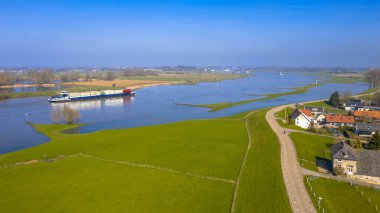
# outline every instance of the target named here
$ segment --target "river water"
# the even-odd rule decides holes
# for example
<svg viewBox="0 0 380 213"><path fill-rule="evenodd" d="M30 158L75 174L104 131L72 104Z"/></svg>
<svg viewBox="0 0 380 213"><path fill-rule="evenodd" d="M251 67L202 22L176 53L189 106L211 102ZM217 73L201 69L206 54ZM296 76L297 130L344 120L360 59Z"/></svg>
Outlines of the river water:
<svg viewBox="0 0 380 213"><path fill-rule="evenodd" d="M263 97L263 94L291 91L291 88L300 87L315 82L318 77L297 72L281 75L277 72L257 72L246 78L230 80L220 82L209 82L192 85L167 85L138 89L136 97L125 97L97 100L72 102L68 103L71 107L80 111L80 122L89 124L77 130L84 134L105 129L126 128L167 123L191 119L212 118L230 115L249 110L284 104L327 98L333 91L350 91L354 94L364 91L367 87L365 83L351 84L332 84L325 82L323 86L313 88L306 93L286 96L272 100L262 101L241 105L225 109L218 112L208 112L207 108L180 106L174 103L204 104L208 103L231 102ZM51 118L52 110L63 107L64 103L52 104L47 102L47 97L12 99L0 102L0 154L27 148L48 142L48 138L37 132L25 122L28 121L35 123L52 123Z"/></svg>

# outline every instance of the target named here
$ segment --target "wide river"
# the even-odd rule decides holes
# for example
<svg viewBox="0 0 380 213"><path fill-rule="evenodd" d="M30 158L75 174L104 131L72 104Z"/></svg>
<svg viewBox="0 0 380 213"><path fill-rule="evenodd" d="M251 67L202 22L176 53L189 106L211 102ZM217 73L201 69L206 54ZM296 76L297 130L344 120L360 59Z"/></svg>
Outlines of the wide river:
<svg viewBox="0 0 380 213"><path fill-rule="evenodd" d="M78 129L82 133L94 132L105 129L126 128L167 123L191 119L213 118L230 115L249 110L285 104L327 98L333 91L350 91L354 94L364 91L367 87L365 83L351 84L333 84L325 82L323 86L313 88L306 93L281 97L273 100L261 101L237 106L225 109L218 112L208 112L208 108L201 108L175 105L175 103L187 103L194 104L228 102L239 101L249 99L260 98L262 94L275 93L289 91L294 88L314 83L319 77L298 72L281 74L277 72L257 72L246 78L218 82L201 83L193 85L168 85L144 88L137 90L137 96L67 103L72 107L80 111L80 122L89 124ZM12 99L0 102L0 154L27 148L48 142L48 138L34 130L26 121L37 123L51 123L51 111L57 108L61 108L63 104L51 104L47 101L47 97Z"/></svg>

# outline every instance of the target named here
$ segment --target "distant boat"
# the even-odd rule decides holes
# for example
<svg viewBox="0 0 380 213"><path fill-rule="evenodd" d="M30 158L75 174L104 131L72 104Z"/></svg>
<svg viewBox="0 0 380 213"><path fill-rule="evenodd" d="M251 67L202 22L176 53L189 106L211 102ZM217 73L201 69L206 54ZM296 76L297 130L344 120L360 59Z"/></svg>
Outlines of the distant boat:
<svg viewBox="0 0 380 213"><path fill-rule="evenodd" d="M281 71L280 74L280 76L283 76L284 75Z"/></svg>

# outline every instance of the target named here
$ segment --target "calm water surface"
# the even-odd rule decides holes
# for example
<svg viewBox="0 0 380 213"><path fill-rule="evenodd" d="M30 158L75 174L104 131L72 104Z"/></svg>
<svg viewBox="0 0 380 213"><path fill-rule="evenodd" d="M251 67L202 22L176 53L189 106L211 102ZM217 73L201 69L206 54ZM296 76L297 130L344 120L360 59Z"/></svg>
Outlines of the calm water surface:
<svg viewBox="0 0 380 213"><path fill-rule="evenodd" d="M315 83L317 77L298 73L287 73L281 77L278 72L258 72L248 78L229 80L217 83L201 83L194 85L169 85L139 89L136 97L130 97L74 102L67 103L72 107L80 111L80 122L91 124L82 127L78 130L82 133L92 132L106 129L125 128L166 123L191 119L212 118L230 115L249 110L283 104L326 98L334 91L344 91L348 90L354 93L359 93L367 88L366 84L327 84L312 89L306 93L281 97L277 99L257 102L233 107L217 112L208 112L208 108L202 108L179 106L174 103L188 103L195 104L239 101L249 99L260 98L263 94L289 91L293 88ZM35 123L51 123L51 110L63 107L63 103L55 104L47 103L47 97L32 98L14 99L0 102L0 154L30 147L49 141L48 138L38 133L25 122L29 121Z"/></svg>

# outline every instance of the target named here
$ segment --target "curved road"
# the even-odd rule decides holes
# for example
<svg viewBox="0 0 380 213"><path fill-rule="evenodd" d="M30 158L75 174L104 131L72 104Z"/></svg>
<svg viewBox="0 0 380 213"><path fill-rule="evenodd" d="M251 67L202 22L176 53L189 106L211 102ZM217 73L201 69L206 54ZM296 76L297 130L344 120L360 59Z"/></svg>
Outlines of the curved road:
<svg viewBox="0 0 380 213"><path fill-rule="evenodd" d="M268 111L266 115L266 119L271 127L278 137L281 147L281 163L283 178L285 183L288 196L293 212L316 212L316 211L303 183L303 176L301 171L301 167L298 162L296 153L295 148L292 141L288 135L283 133L284 129L277 123L275 113L291 105L284 105L272 109Z"/></svg>

